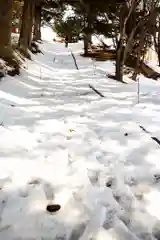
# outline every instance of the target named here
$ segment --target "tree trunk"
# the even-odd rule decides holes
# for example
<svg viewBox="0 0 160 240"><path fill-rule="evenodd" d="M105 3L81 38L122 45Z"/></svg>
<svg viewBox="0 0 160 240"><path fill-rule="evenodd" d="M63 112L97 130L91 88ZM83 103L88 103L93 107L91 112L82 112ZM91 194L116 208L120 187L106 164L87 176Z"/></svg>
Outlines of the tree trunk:
<svg viewBox="0 0 160 240"><path fill-rule="evenodd" d="M84 35L84 54L87 55L88 54L88 50L91 44L91 33L86 32Z"/></svg>
<svg viewBox="0 0 160 240"><path fill-rule="evenodd" d="M86 55L88 54L88 50L91 44L91 40L92 34L91 35L92 23L92 17L89 5L86 6L87 13L87 17L85 19L85 26L86 30L84 34L84 54Z"/></svg>
<svg viewBox="0 0 160 240"><path fill-rule="evenodd" d="M158 34L158 38L155 33L154 37L153 35L154 43L155 51L156 51L158 59L158 64L160 67L160 29L157 30L159 30Z"/></svg>
<svg viewBox="0 0 160 240"><path fill-rule="evenodd" d="M123 81L123 65L121 61L121 54L119 53L117 53L116 62L116 80L117 80L121 82Z"/></svg>
<svg viewBox="0 0 160 240"><path fill-rule="evenodd" d="M29 30L31 30L28 35L28 44L29 50L31 47L31 45L33 37L33 32L34 28L33 30L34 24L35 10L35 3L33 3L33 0L32 1L30 5L30 16L28 24L29 26Z"/></svg>
<svg viewBox="0 0 160 240"><path fill-rule="evenodd" d="M157 54L158 58L158 66L160 66L160 49L159 49Z"/></svg>
<svg viewBox="0 0 160 240"><path fill-rule="evenodd" d="M158 37L157 50L158 60L158 64L160 67L160 20L159 18L159 24L158 33Z"/></svg>
<svg viewBox="0 0 160 240"><path fill-rule="evenodd" d="M19 42L19 46L22 51L26 56L27 57L29 57L28 50L31 46L32 35L33 21L34 15L34 11L35 3L34 5L33 0L24 0L23 12L21 28Z"/></svg>
<svg viewBox="0 0 160 240"><path fill-rule="evenodd" d="M123 49L122 40L121 40L117 43L116 58L116 75L115 73L116 77L116 81L117 80L121 82L123 81Z"/></svg>
<svg viewBox="0 0 160 240"><path fill-rule="evenodd" d="M87 55L88 53L88 44L87 33L86 29L87 27L87 23L85 15L84 18L84 32L83 36L84 48L84 55Z"/></svg>
<svg viewBox="0 0 160 240"><path fill-rule="evenodd" d="M12 19L12 0L0 0L0 34L1 32L0 41L0 57L1 57L6 60L11 57L12 57L11 42L11 37Z"/></svg>
<svg viewBox="0 0 160 240"><path fill-rule="evenodd" d="M130 5L129 6L127 1L126 3L126 7L127 7L129 11L128 10L128 14L126 17L125 10L126 12L125 6L122 10L120 17L120 36L119 40L117 44L116 57L116 79L121 82L123 82L123 68L125 61L127 57L127 54L129 50L131 44L131 40L133 39L134 32L132 32L128 42L127 43L124 49L123 48L123 41L125 37L126 31L126 25L129 18L130 17L133 10L135 6L136 2L136 0L131 0L130 3Z"/></svg>
<svg viewBox="0 0 160 240"><path fill-rule="evenodd" d="M36 41L41 40L41 6L36 6L35 9L35 16L34 29L34 33L33 40Z"/></svg>
<svg viewBox="0 0 160 240"><path fill-rule="evenodd" d="M136 64L135 67L132 77L132 78L135 82L137 79L138 74L139 70L140 58L140 51L137 56Z"/></svg>
<svg viewBox="0 0 160 240"><path fill-rule="evenodd" d="M84 34L84 54L87 55L88 54L89 42L87 34Z"/></svg>

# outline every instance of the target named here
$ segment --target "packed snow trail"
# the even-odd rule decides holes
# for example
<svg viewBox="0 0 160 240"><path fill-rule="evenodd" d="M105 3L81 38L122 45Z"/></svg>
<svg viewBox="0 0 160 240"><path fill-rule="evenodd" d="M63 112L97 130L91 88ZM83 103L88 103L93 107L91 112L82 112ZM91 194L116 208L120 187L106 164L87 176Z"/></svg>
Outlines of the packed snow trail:
<svg viewBox="0 0 160 240"><path fill-rule="evenodd" d="M139 128L138 124L144 125L147 129L155 134L160 135L160 108L159 83L141 79L141 104L136 105L136 83L122 84L107 78L105 74L106 68L109 73L113 73L114 69L113 63L94 63L89 59L80 56L81 44L71 44L80 71L75 70L74 62L69 50L65 48L63 44L54 44L45 42L41 47L44 54L35 56L33 61L28 61L28 68L23 70L21 76L14 78L7 77L0 84L0 100L1 113L0 120L1 124L0 133L0 159L1 163L0 174L0 239L19 239L72 240L81 239L103 240L110 239L122 240L135 239L154 240L159 239L160 231L159 191L160 185L160 165L159 160L160 148L148 135ZM48 203L57 203L61 205L61 209L55 214L50 214L45 210ZM89 88L89 83L106 96L102 98Z"/></svg>

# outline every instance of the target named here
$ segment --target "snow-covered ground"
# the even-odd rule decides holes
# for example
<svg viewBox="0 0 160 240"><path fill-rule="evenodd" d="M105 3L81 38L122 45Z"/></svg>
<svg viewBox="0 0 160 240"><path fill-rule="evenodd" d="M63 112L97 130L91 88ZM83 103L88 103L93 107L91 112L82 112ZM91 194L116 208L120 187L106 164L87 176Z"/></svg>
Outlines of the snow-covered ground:
<svg viewBox="0 0 160 240"><path fill-rule="evenodd" d="M102 43L104 43L109 46L110 46L110 49L115 49L114 44L111 38L108 38L108 39L103 35L93 35L92 38L92 42L95 46L98 45L102 45Z"/></svg>
<svg viewBox="0 0 160 240"><path fill-rule="evenodd" d="M140 76L140 103L137 105L137 83L131 82L127 79L128 84L122 84L107 78L106 73L114 73L114 62L96 62L80 56L82 47L80 43L76 44L71 44L68 50L63 45L45 41L41 48L44 54L33 56L34 61L27 61L27 68L22 70L21 75L15 78L7 77L0 83L0 188L0 239L33 240L111 240L134 240L138 239L151 240L160 239L160 164L159 160L160 152L160 145L150 137L160 138L160 86L159 82L149 80ZM45 210L48 203L57 203L61 205L61 210L54 214L50 214ZM91 89L88 84L91 84L106 97L102 98ZM79 68L79 72L75 67L70 51L74 52ZM138 126L141 125L151 133L146 133Z"/></svg>

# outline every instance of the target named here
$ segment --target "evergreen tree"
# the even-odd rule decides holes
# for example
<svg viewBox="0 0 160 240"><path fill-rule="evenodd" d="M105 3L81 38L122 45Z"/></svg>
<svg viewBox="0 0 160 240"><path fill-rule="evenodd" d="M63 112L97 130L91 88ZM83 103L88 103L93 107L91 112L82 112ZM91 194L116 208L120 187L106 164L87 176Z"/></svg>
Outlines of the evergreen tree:
<svg viewBox="0 0 160 240"><path fill-rule="evenodd" d="M65 20L61 19L60 21L56 21L54 24L54 30L57 34L59 36L63 38L65 38L67 36L69 38L69 42L77 41L79 38L82 31L82 25L81 20L80 18L75 16L76 17L69 17L66 19Z"/></svg>

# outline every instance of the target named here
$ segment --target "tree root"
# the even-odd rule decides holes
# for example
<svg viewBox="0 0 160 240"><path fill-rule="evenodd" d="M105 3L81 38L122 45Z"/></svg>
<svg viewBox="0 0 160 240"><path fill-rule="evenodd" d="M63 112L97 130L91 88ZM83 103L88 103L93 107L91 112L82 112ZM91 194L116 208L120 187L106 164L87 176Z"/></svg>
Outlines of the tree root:
<svg viewBox="0 0 160 240"><path fill-rule="evenodd" d="M31 54L29 49L28 48L26 49L25 47L19 46L19 48L18 49L21 54L26 58L30 60L31 60Z"/></svg>
<svg viewBox="0 0 160 240"><path fill-rule="evenodd" d="M10 46L6 46L5 48L0 49L0 56L5 62L3 68L4 73L9 75L12 76L19 75L20 73L20 65L21 65L19 60L18 58L11 47Z"/></svg>
<svg viewBox="0 0 160 240"><path fill-rule="evenodd" d="M4 64L1 64L0 69L0 78L6 75L7 74L11 76L19 75L20 73L20 66L22 66L25 61L25 58L31 60L31 52L35 54L37 53L41 53L43 54L41 50L39 48L38 44L37 44L34 42L32 42L31 47L31 49L27 49L23 46L17 46L19 47L14 46L14 51L11 46L7 46L1 49L0 47L0 59L1 57L4 61Z"/></svg>
<svg viewBox="0 0 160 240"><path fill-rule="evenodd" d="M20 75L20 66L16 58L15 57L14 55L13 57L9 58L6 60L7 64L7 74L11 76Z"/></svg>
<svg viewBox="0 0 160 240"><path fill-rule="evenodd" d="M42 53L43 54L39 47L37 43L33 41L31 44L31 49L30 49L33 54Z"/></svg>

